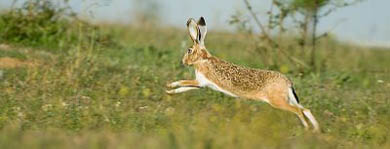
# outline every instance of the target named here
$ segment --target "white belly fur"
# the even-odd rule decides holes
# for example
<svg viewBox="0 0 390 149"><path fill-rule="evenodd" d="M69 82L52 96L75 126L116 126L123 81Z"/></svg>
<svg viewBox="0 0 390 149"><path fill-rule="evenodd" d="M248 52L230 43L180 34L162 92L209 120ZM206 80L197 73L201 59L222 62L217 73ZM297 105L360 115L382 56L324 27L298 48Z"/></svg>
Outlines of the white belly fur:
<svg viewBox="0 0 390 149"><path fill-rule="evenodd" d="M213 82L208 79L200 72L196 71L196 80L199 82L199 86L204 87L208 87L212 89L223 93L234 97L238 97L238 96L230 92L223 89L217 85Z"/></svg>

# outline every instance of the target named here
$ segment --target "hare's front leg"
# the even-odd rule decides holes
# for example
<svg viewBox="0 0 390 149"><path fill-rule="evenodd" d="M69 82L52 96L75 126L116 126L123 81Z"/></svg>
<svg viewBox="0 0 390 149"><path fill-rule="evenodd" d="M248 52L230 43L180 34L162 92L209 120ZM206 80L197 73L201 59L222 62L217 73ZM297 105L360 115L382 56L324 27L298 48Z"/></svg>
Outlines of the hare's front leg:
<svg viewBox="0 0 390 149"><path fill-rule="evenodd" d="M199 89L199 87L182 87L175 89L171 90L167 90L166 93L171 94L181 93L184 92L195 89Z"/></svg>
<svg viewBox="0 0 390 149"><path fill-rule="evenodd" d="M179 88L171 90L165 91L169 94L173 94L180 93L191 90L195 89L199 89L200 87L198 81L194 80L179 80L181 81L176 81L167 85L167 87L171 88L178 87L179 87Z"/></svg>
<svg viewBox="0 0 390 149"><path fill-rule="evenodd" d="M171 88L178 87L199 87L199 82L196 80L179 80L181 81L176 81L167 85L167 87Z"/></svg>

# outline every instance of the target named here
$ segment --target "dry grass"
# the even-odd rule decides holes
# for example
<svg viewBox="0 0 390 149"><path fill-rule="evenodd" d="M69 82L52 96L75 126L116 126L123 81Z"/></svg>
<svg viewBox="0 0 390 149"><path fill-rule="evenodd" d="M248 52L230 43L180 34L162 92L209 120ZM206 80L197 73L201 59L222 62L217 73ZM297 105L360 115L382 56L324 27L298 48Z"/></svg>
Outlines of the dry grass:
<svg viewBox="0 0 390 149"><path fill-rule="evenodd" d="M23 61L15 58L5 57L1 57L0 60L0 68L11 68L28 67L32 67L37 65L37 62L27 61Z"/></svg>

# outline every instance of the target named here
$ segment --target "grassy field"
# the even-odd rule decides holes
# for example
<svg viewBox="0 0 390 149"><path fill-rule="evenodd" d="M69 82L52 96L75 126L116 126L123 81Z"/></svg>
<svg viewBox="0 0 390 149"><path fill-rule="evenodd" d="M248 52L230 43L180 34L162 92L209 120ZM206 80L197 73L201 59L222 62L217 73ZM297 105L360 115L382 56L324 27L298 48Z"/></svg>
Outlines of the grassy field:
<svg viewBox="0 0 390 149"><path fill-rule="evenodd" d="M210 30L205 43L211 53L223 59L245 66L282 71L292 80L303 105L311 110L321 125L322 133L316 134L305 131L294 114L274 109L267 104L243 99L236 99L208 89L203 89L170 96L165 93L165 84L172 81L194 77L194 70L180 65L182 55L191 43L185 30L166 28L106 25L85 28L83 23L76 23L63 32L55 34L34 35L28 34L19 39L20 34L10 34L3 28L9 25L0 22L3 26L0 50L0 148L390 148L390 50L375 48L368 48L344 44L328 38L321 41L317 58L318 66L316 70L308 70L300 67L282 57L273 59L278 64L265 62L264 55L256 51L250 35L221 32ZM308 56L300 56L300 47L296 46L291 47L286 43L286 52L292 57L305 61Z"/></svg>

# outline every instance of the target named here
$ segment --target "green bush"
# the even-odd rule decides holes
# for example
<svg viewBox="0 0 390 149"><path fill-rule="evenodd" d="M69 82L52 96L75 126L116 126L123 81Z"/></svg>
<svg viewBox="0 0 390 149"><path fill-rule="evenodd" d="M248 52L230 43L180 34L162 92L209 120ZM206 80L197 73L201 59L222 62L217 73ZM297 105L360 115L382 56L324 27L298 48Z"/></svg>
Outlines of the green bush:
<svg viewBox="0 0 390 149"><path fill-rule="evenodd" d="M61 5L55 5L52 1L46 0L33 0L24 2L22 6L11 10L0 15L0 42L9 42L34 46L65 49L69 47L70 43L75 43L87 41L96 41L104 46L111 42L110 38L103 34L98 34L100 28L78 19L76 15L67 4L67 0L64 0Z"/></svg>

